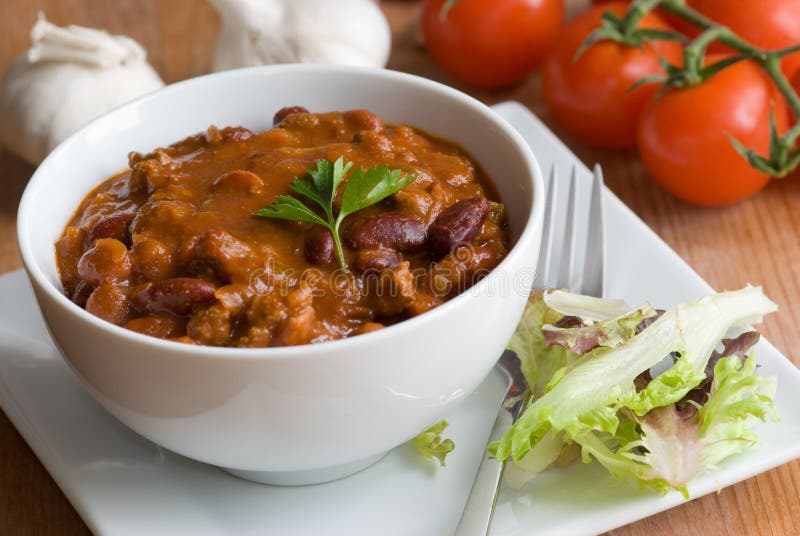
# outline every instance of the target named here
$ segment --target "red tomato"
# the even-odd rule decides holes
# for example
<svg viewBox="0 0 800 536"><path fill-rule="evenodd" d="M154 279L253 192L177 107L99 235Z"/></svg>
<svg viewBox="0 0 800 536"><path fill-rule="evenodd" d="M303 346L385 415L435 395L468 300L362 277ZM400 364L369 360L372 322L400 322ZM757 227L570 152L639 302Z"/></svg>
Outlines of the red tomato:
<svg viewBox="0 0 800 536"><path fill-rule="evenodd" d="M727 26L741 37L764 49L777 49L800 44L800 0L691 0L692 7L718 23ZM785 74L790 78L800 70L800 52L784 57L782 66ZM722 50L722 46L715 46L714 50Z"/></svg>
<svg viewBox="0 0 800 536"><path fill-rule="evenodd" d="M660 97L649 102L643 110L638 129L638 143L640 154L650 174L662 187L675 196L690 203L705 206L716 206L734 203L753 195L764 187L770 178L751 167L736 151L727 136L732 136L746 147L755 149L761 154L767 154L769 149L769 125L770 107L774 106L776 123L779 132L785 132L787 125L786 102L759 66L752 62L741 62L723 70L700 85L685 89L671 88ZM724 55L710 55L707 61L711 63L724 57Z"/></svg>
<svg viewBox="0 0 800 536"><path fill-rule="evenodd" d="M421 24L424 39L429 52L436 62L451 75L467 83L489 88L507 86L519 81L535 69L548 49L556 39L564 19L564 0L460 0L441 18L440 13L445 0L425 0L422 5Z"/></svg>
<svg viewBox="0 0 800 536"><path fill-rule="evenodd" d="M636 141L636 127L641 108L658 89L657 83L630 90L634 83L646 76L663 72L659 63L659 54L672 63L681 63L681 46L674 42L663 41L647 43L641 49L607 41L596 42L575 61L574 55L587 36L599 26L602 14L609 9L622 17L626 9L625 2L611 2L592 8L577 17L565 27L557 44L545 60L542 72L542 80L544 96L551 114L566 130L577 138L593 146L612 148L633 147ZM666 23L657 15L650 13L640 23L640 27L667 29Z"/></svg>

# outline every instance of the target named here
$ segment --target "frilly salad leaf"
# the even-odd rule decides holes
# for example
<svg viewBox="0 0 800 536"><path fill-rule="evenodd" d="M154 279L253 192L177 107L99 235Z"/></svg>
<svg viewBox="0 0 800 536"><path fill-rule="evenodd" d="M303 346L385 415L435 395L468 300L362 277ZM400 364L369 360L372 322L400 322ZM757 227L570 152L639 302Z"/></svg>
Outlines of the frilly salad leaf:
<svg viewBox="0 0 800 536"><path fill-rule="evenodd" d="M751 427L755 420L777 419L772 403L776 380L757 375L754 354L741 358L759 338L751 332L734 339L725 339L722 351L716 349L730 329L760 321L763 316L778 309L758 287L747 287L741 290L716 294L683 304L659 315L648 305L624 312L617 301L577 296L563 291L532 294L520 325L509 346L518 355L534 398L510 432L488 447L498 460L512 459L512 483L518 485L579 448L585 462L595 458L615 476L664 492L675 489L687 495L686 483L757 441ZM651 379L649 369L671 355L674 364Z"/></svg>
<svg viewBox="0 0 800 536"><path fill-rule="evenodd" d="M445 459L448 453L454 450L454 444L452 440L448 439L442 439L441 434L448 425L447 421L442 420L427 429L412 439L412 445L428 460L437 459L441 467L445 467Z"/></svg>

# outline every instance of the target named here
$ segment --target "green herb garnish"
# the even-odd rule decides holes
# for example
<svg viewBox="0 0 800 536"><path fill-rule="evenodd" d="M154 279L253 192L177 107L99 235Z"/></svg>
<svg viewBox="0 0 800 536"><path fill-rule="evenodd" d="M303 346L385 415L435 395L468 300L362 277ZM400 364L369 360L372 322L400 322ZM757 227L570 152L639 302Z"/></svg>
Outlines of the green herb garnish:
<svg viewBox="0 0 800 536"><path fill-rule="evenodd" d="M350 214L375 204L405 187L417 178L412 175L403 175L400 169L390 170L387 165L373 167L365 171L361 168L354 169L344 186L340 209L335 217L333 204L338 191L347 173L353 166L352 162L345 163L341 156L333 163L323 159L318 160L315 168L308 169L307 173L311 179L295 177L292 182L292 190L313 201L322 208L325 214L325 220L321 217L299 199L290 195L279 195L271 205L254 212L257 216L318 224L329 230L332 236L340 266L346 270L347 266L344 257L339 229L342 221Z"/></svg>

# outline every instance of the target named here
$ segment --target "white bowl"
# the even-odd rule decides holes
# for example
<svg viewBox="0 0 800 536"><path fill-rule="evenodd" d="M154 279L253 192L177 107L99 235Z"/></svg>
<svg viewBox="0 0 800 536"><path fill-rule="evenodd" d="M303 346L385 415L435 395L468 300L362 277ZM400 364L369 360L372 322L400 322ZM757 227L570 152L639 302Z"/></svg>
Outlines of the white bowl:
<svg viewBox="0 0 800 536"><path fill-rule="evenodd" d="M281 484L300 484L329 480L357 471L448 414L481 383L501 354L521 315L537 259L543 215L543 183L538 165L522 137L488 107L457 90L422 78L390 71L335 66L291 65L228 71L175 84L125 105L97 119L66 140L37 169L24 194L18 213L18 237L23 260L47 325L66 360L96 399L111 413L139 434L179 454L225 468L248 479ZM112 325L90 314L64 297L55 263L54 245L84 196L101 181L124 168L130 150L147 151L203 130L210 125L243 125L255 130L269 129L274 111L287 105L301 105L315 112L365 108L392 122L417 126L461 143L494 179L509 215L513 246L501 264L472 289L428 313L379 331L339 341L293 347L245 349L192 346L149 337Z"/></svg>

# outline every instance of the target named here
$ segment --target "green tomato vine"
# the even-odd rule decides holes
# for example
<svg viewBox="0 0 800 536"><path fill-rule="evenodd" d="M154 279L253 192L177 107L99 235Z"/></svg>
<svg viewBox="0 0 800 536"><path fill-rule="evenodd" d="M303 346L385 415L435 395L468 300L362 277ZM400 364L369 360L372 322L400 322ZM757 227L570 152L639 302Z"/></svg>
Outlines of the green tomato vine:
<svg viewBox="0 0 800 536"><path fill-rule="evenodd" d="M671 87L686 88L700 84L728 66L750 59L764 69L788 103L796 117L800 118L800 98L781 70L780 61L783 56L800 50L800 44L791 47L775 50L765 50L743 39L728 28L718 24L687 5L685 0L634 0L625 17L621 19L611 12L605 13L602 27L589 35L581 50L597 41L607 39L631 46L642 46L643 42L662 39L689 41L679 34L668 32L650 32L637 28L639 21L648 13L656 8L672 13L702 30L701 34L687 44L684 50L684 66L677 66L661 61L666 74L648 77L640 81L637 85L657 82L662 84L661 92ZM800 132L800 120L782 136L776 131L774 117L770 121L771 141L769 155L761 155L753 149L745 147L735 139L731 138L734 147L755 169L773 177L784 177L800 165L800 148L796 147ZM714 42L720 42L739 53L710 65L704 65L706 49Z"/></svg>

